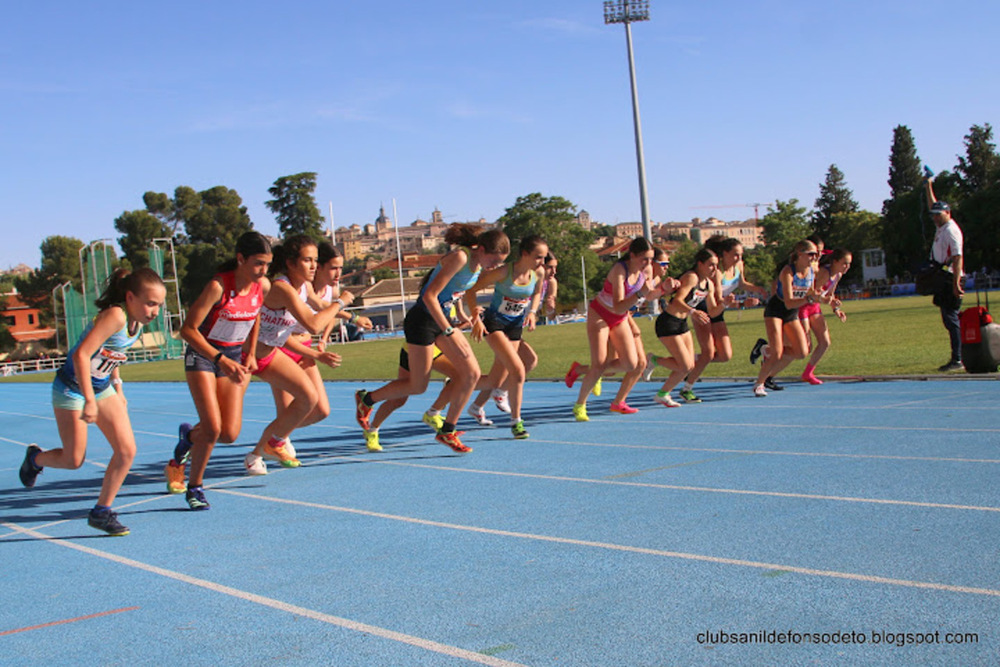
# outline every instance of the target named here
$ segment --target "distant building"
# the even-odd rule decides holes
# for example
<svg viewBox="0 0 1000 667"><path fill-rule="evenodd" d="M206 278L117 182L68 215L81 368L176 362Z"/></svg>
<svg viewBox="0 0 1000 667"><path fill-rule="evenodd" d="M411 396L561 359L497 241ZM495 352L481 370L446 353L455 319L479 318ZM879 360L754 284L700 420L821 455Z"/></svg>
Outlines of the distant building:
<svg viewBox="0 0 1000 667"><path fill-rule="evenodd" d="M644 235L643 225L642 222L628 222L616 224L614 227L616 237L628 237L632 238Z"/></svg>
<svg viewBox="0 0 1000 667"><path fill-rule="evenodd" d="M40 309L28 305L22 301L17 293L13 293L0 296L2 307L0 314L13 337L18 343L49 339L56 335L55 329L42 327L40 319Z"/></svg>
<svg viewBox="0 0 1000 667"><path fill-rule="evenodd" d="M589 213L585 210L581 210L576 218L576 222L585 230L589 231L593 229L596 224L592 221Z"/></svg>

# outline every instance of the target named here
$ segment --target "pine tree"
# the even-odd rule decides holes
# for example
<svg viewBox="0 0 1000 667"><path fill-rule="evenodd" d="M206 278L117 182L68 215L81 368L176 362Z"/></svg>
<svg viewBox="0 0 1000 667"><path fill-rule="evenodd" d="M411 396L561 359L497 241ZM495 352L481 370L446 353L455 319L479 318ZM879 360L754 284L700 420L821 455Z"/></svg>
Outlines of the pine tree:
<svg viewBox="0 0 1000 667"><path fill-rule="evenodd" d="M890 155L889 177L888 184L890 188L890 199L895 199L904 194L922 188L923 176L912 133L906 125L900 125L893 129L893 142Z"/></svg>
<svg viewBox="0 0 1000 667"><path fill-rule="evenodd" d="M811 217L812 229L823 239L829 237L833 229L835 216L842 213L853 213L859 210L859 204L854 200L852 191L847 187L843 172L834 164L830 164L824 183L820 185L820 194L815 203L815 208Z"/></svg>
<svg viewBox="0 0 1000 667"><path fill-rule="evenodd" d="M317 206L313 193L316 187L317 175L314 171L279 177L268 191L274 199L266 201L265 205L274 213L283 237L298 234L305 234L319 240L323 238L322 224L324 220Z"/></svg>
<svg viewBox="0 0 1000 667"><path fill-rule="evenodd" d="M1000 155L997 154L995 145L992 141L992 126L987 122L984 126L974 125L964 139L966 150L966 157L958 156L958 164L955 170L959 177L960 186L964 194L969 195L994 185L1000 178Z"/></svg>

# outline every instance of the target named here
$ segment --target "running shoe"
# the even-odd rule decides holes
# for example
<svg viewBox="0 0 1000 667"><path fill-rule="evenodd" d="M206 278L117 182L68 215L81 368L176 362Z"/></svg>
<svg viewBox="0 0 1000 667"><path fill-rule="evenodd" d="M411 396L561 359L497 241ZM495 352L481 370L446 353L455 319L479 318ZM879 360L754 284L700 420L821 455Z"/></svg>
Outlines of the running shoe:
<svg viewBox="0 0 1000 667"><path fill-rule="evenodd" d="M504 390L495 389L490 393L496 404L498 409L507 414L511 414L511 408L509 402L508 392Z"/></svg>
<svg viewBox="0 0 1000 667"><path fill-rule="evenodd" d="M454 451L460 453L467 453L473 451L472 448L467 446L462 443L459 437L461 432L456 431L452 431L447 433L439 432L436 437L436 440L441 443L446 445Z"/></svg>
<svg viewBox="0 0 1000 667"><path fill-rule="evenodd" d="M596 397L600 397L602 392L602 378L599 377L590 393Z"/></svg>
<svg viewBox="0 0 1000 667"><path fill-rule="evenodd" d="M760 357L763 351L764 346L767 345L767 339L759 338L756 342L750 354L749 359L751 364L755 364Z"/></svg>
<svg viewBox="0 0 1000 667"><path fill-rule="evenodd" d="M289 436L285 441L284 449L291 458L297 459L297 453L293 445L292 441Z"/></svg>
<svg viewBox="0 0 1000 667"><path fill-rule="evenodd" d="M755 385L753 392L755 397L765 397L768 395L765 389L764 385Z"/></svg>
<svg viewBox="0 0 1000 667"><path fill-rule="evenodd" d="M300 461L289 455L289 453L283 445L274 446L269 442L264 444L262 457L266 459L273 460L279 462L282 467L289 468L295 468L300 466Z"/></svg>
<svg viewBox="0 0 1000 667"><path fill-rule="evenodd" d="M656 367L656 356L652 353L647 353L646 358L646 366L643 372L642 377L643 381L649 382Z"/></svg>
<svg viewBox="0 0 1000 667"><path fill-rule="evenodd" d="M369 418L373 408L365 403L364 399L368 394L367 390L362 389L355 392L356 410L356 419L359 425L366 431L370 429Z"/></svg>
<svg viewBox="0 0 1000 667"><path fill-rule="evenodd" d="M965 369L964 365L961 361L953 360L942 366L938 368L938 372L946 373L956 371L960 371Z"/></svg>
<svg viewBox="0 0 1000 667"><path fill-rule="evenodd" d="M205 497L203 487L197 487L187 488L185 497L190 509L198 511L210 509L210 505Z"/></svg>
<svg viewBox="0 0 1000 667"><path fill-rule="evenodd" d="M118 521L116 513L110 510L99 511L93 509L89 512L88 519L88 525L96 529L101 530L112 536L124 536L129 534L129 529Z"/></svg>
<svg viewBox="0 0 1000 667"><path fill-rule="evenodd" d="M248 475L255 476L264 475L268 474L266 466L261 456L255 454L252 451L245 456L244 462Z"/></svg>
<svg viewBox="0 0 1000 667"><path fill-rule="evenodd" d="M19 470L20 480L24 487L30 488L34 486L37 476L42 472L43 468L37 466L33 463L34 457L43 450L35 444L30 444L27 448L25 456Z"/></svg>
<svg viewBox="0 0 1000 667"><path fill-rule="evenodd" d="M692 389L685 388L680 391L679 394L683 400L687 403L698 403L702 402L702 399L698 398Z"/></svg>
<svg viewBox="0 0 1000 667"><path fill-rule="evenodd" d="M178 464L173 459L165 466L164 473L167 480L167 492L173 494L184 493L187 489L185 482L185 468L184 464Z"/></svg>
<svg viewBox="0 0 1000 667"><path fill-rule="evenodd" d="M764 383L764 388L774 391L780 391L784 390L784 387L780 385L775 381L773 377L767 377Z"/></svg>
<svg viewBox="0 0 1000 667"><path fill-rule="evenodd" d="M573 385L579 377L581 364L574 361L571 366L565 377L565 383L568 388L572 388Z"/></svg>
<svg viewBox="0 0 1000 667"><path fill-rule="evenodd" d="M178 433L179 435L177 444L175 446L173 460L182 465L188 463L190 459L190 452L192 445L189 435L194 426L188 423L183 423L179 425Z"/></svg>
<svg viewBox="0 0 1000 667"><path fill-rule="evenodd" d="M379 441L379 437L378 428L364 432L367 450L370 452L379 452L383 451Z"/></svg>
<svg viewBox="0 0 1000 667"><path fill-rule="evenodd" d="M432 415L425 412L422 417L422 421L432 429L436 433L440 431L444 423L444 419L440 414Z"/></svg>
<svg viewBox="0 0 1000 667"><path fill-rule="evenodd" d="M484 408L471 403L467 412L480 426L489 426L493 425L493 421L487 418ZM436 430L440 431L440 427ZM443 426L443 419L442 424Z"/></svg>
<svg viewBox="0 0 1000 667"><path fill-rule="evenodd" d="M812 385L820 385L824 382L818 378L812 373L806 373L804 372L801 377L802 380Z"/></svg>
<svg viewBox="0 0 1000 667"><path fill-rule="evenodd" d="M668 392L657 392L654 398L655 402L669 408L681 407L681 404L672 398Z"/></svg>
<svg viewBox="0 0 1000 667"><path fill-rule="evenodd" d="M624 414L633 414L638 412L639 410L628 405L623 401L621 402L612 402L610 406L610 410L617 413Z"/></svg>
<svg viewBox="0 0 1000 667"><path fill-rule="evenodd" d="M523 420L519 420L511 426L511 431L515 439L528 439L529 435L524 425Z"/></svg>
<svg viewBox="0 0 1000 667"><path fill-rule="evenodd" d="M576 421L581 422L586 422L590 420L587 413L586 404L574 404L573 409L573 413Z"/></svg>

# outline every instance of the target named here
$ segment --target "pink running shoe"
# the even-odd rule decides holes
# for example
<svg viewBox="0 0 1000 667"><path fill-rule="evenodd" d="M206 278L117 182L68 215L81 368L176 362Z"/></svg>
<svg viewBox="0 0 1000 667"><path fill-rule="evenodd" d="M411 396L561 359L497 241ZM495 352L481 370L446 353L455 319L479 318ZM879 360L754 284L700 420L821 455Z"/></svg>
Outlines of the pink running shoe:
<svg viewBox="0 0 1000 667"><path fill-rule="evenodd" d="M565 377L565 383L568 388L571 388L578 378L580 374L579 368L582 366L579 363L574 361L571 366Z"/></svg>
<svg viewBox="0 0 1000 667"><path fill-rule="evenodd" d="M610 410L617 413L624 414L633 414L638 412L639 410L628 405L624 402L617 403L613 402L610 406Z"/></svg>

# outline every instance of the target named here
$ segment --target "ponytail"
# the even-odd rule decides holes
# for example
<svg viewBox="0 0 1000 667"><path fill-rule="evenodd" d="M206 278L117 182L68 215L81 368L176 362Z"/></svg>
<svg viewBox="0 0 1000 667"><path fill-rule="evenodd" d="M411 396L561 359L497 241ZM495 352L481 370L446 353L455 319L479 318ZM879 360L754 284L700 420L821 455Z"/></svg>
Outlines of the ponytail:
<svg viewBox="0 0 1000 667"><path fill-rule="evenodd" d="M131 272L123 268L118 269L109 277L105 291L94 301L100 310L104 310L116 305L123 305L126 300L126 294L130 292L136 295L141 294L144 289L149 286L164 286L162 278L154 271L148 267L144 267Z"/></svg>
<svg viewBox="0 0 1000 667"><path fill-rule="evenodd" d="M236 255L241 256L246 260L251 256L259 254L272 254L272 250L269 240L257 231L248 231L240 236L237 240L235 249ZM221 273L235 270L238 264L237 258L233 257L219 265L217 272Z"/></svg>
<svg viewBox="0 0 1000 667"><path fill-rule="evenodd" d="M316 241L312 238L306 235L295 235L284 240L281 245L273 247L273 261L270 268L269 275L273 277L278 274L287 272L287 262L298 258L303 248L317 245Z"/></svg>

